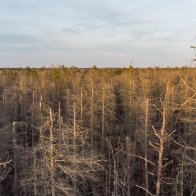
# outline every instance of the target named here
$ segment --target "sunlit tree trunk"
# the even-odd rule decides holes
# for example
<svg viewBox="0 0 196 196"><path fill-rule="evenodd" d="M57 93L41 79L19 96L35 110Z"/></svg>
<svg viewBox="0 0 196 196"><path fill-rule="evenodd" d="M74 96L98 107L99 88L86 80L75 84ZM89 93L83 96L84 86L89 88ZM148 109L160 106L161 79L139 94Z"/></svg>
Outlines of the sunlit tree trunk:
<svg viewBox="0 0 196 196"><path fill-rule="evenodd" d="M54 196L55 196L55 184L54 171L55 173L54 166L54 153L53 138L54 140L53 135L53 122L52 111L51 109L49 110L50 114L50 168L51 172L50 170L51 174L51 195Z"/></svg>
<svg viewBox="0 0 196 196"><path fill-rule="evenodd" d="M164 148L164 144L166 137L166 130L165 132L166 124L166 120L167 116L166 112L167 106L167 94L168 92L166 92L166 94L165 99L163 104L162 119L162 125L160 131L160 133L155 132L157 137L158 137L159 141L159 146L158 151L159 155L158 156L157 173L156 190L156 196L159 196L161 191L162 176L163 166L163 158ZM168 91L168 87L167 86L167 91Z"/></svg>
<svg viewBox="0 0 196 196"><path fill-rule="evenodd" d="M83 87L81 87L80 90L80 125L82 131L83 125Z"/></svg>
<svg viewBox="0 0 196 196"><path fill-rule="evenodd" d="M130 138L131 137L127 137L126 139L126 143L128 144L126 144L127 148L127 195L131 195L131 170L130 163L131 165L130 159L130 155L131 157L130 152L131 148L130 141L131 143Z"/></svg>
<svg viewBox="0 0 196 196"><path fill-rule="evenodd" d="M39 129L39 137L41 145L43 145L43 132L42 128L43 120L42 107L42 97L41 95L39 104L40 110L40 125L41 125Z"/></svg>
<svg viewBox="0 0 196 196"><path fill-rule="evenodd" d="M104 148L104 141L105 127L105 88L102 80L102 112L101 127L101 150L103 154Z"/></svg>
<svg viewBox="0 0 196 196"><path fill-rule="evenodd" d="M147 148L148 140L148 113L149 101L147 98L146 103L145 122L145 186L146 190L149 190L148 173L148 152ZM146 196L148 195L147 191L146 193Z"/></svg>
<svg viewBox="0 0 196 196"><path fill-rule="evenodd" d="M17 139L16 126L16 122L13 122L13 142L14 158L13 162L14 164L14 173L13 188L13 194L16 196L18 195L18 172L17 168L18 170L17 166L18 168L17 161Z"/></svg>
<svg viewBox="0 0 196 196"><path fill-rule="evenodd" d="M91 87L91 92L90 107L90 124L91 138L91 150L93 149L93 145L94 141L93 143L94 131L94 85L93 80L92 78Z"/></svg>

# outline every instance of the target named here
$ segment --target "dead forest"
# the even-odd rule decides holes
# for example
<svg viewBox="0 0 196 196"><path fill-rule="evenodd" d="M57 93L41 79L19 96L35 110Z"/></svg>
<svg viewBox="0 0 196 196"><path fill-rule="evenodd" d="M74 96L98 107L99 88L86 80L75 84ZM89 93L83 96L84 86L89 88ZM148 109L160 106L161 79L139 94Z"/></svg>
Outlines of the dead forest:
<svg viewBox="0 0 196 196"><path fill-rule="evenodd" d="M54 68L34 68L0 69L0 195L5 196L117 196L196 196L196 78L196 68L148 68L144 69L128 68L117 69L113 68L103 69L94 67L85 69L75 67L69 68L63 66Z"/></svg>

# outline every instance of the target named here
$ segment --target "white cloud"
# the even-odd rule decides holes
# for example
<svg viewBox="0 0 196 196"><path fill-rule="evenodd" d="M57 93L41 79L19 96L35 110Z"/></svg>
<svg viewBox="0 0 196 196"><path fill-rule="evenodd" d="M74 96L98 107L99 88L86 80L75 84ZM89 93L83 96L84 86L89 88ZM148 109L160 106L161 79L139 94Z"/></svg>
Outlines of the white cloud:
<svg viewBox="0 0 196 196"><path fill-rule="evenodd" d="M37 64L44 63L47 65L61 62L65 64L97 64L126 64L131 58L135 58L136 65L155 64L177 64L185 61L190 58L189 44L196 32L196 25L195 13L196 1L190 0L185 1L179 0L167 0L163 1L159 0L140 0L136 1L126 0L102 0L98 1L86 0L44 0L40 1L36 0L7 0L0 2L0 53L0 64L4 63L13 65L25 62L25 64ZM9 54L13 57L8 59Z"/></svg>

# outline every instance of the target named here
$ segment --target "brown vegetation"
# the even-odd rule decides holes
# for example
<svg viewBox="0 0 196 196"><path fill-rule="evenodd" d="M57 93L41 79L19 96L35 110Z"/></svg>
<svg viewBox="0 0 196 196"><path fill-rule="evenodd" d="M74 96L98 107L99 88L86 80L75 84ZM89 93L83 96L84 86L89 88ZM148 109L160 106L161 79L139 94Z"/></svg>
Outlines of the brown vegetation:
<svg viewBox="0 0 196 196"><path fill-rule="evenodd" d="M0 125L0 195L6 196L11 195L39 196L82 195L128 196L153 195L157 196L164 195L175 195L186 196L196 194L196 159L196 148L195 144L196 138L196 69L192 68L161 69L157 68L139 69L130 68L118 69L100 69L94 68L84 69L59 67L48 69L0 69L0 108L1 112Z"/></svg>

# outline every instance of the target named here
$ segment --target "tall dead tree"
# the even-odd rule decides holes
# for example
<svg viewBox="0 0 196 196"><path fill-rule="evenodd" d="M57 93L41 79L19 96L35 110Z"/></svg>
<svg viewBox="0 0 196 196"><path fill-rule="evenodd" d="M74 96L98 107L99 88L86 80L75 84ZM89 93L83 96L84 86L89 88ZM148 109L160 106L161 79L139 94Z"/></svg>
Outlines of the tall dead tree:
<svg viewBox="0 0 196 196"><path fill-rule="evenodd" d="M91 83L91 91L90 106L90 125L91 139L91 151L93 148L93 144L94 130L94 83L92 78Z"/></svg>
<svg viewBox="0 0 196 196"><path fill-rule="evenodd" d="M146 190L149 190L149 186L148 175L148 160L147 162L148 158L148 151L147 147L148 143L148 115L149 99L147 99L146 102L145 122L145 186ZM146 193L146 196L148 195L147 191Z"/></svg>
<svg viewBox="0 0 196 196"><path fill-rule="evenodd" d="M16 122L13 122L13 142L14 158L13 160L14 164L14 174L13 189L13 194L17 196L18 194L18 173L17 168L18 170L17 159L17 139L16 126Z"/></svg>
<svg viewBox="0 0 196 196"><path fill-rule="evenodd" d="M102 82L102 112L101 127L101 150L103 154L104 146L104 141L105 127L105 88L103 83L103 79Z"/></svg>
<svg viewBox="0 0 196 196"><path fill-rule="evenodd" d="M55 196L55 180L54 175L55 171L54 160L54 148L53 144L54 140L53 135L53 122L52 111L51 109L49 110L50 116L50 162L51 178L51 195L54 196Z"/></svg>

